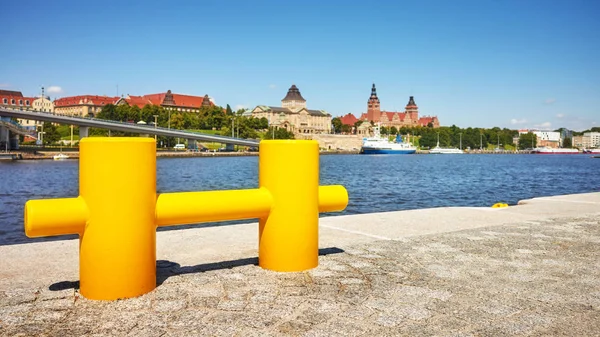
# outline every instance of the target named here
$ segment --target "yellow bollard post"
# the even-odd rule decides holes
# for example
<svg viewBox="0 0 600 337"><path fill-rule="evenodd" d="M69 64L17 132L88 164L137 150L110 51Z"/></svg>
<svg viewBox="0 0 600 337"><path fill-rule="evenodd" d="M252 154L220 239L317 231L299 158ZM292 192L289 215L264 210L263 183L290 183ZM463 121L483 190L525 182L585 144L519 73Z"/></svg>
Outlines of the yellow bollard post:
<svg viewBox="0 0 600 337"><path fill-rule="evenodd" d="M272 194L273 204L269 215L260 219L259 224L259 264L262 268L278 271L300 271L315 268L318 264L318 226L319 198L319 150L317 141L282 140L261 141L259 152L259 188L265 188Z"/></svg>
<svg viewBox="0 0 600 337"><path fill-rule="evenodd" d="M106 300L135 297L146 293L156 288L156 236L155 213L156 191L156 152L154 139L146 138L118 138L84 138L80 144L80 195L86 202L89 212L89 217L84 231L80 236L80 290L82 295L89 299Z"/></svg>
<svg viewBox="0 0 600 337"><path fill-rule="evenodd" d="M79 171L80 193L79 197L49 200L30 200L25 204L25 234L30 237L70 234L80 234L80 293L88 299L109 300L139 296L153 290L156 285L156 227L190 223L251 218L259 217L259 265L264 268L279 271L300 271L316 267L318 263L318 224L319 212L340 211L348 204L348 194L344 187L339 185L319 186L319 162L318 143L314 141L275 140L261 142L259 164L259 189L169 193L156 196L156 152L154 140L147 138L86 138L80 142L80 167Z"/></svg>

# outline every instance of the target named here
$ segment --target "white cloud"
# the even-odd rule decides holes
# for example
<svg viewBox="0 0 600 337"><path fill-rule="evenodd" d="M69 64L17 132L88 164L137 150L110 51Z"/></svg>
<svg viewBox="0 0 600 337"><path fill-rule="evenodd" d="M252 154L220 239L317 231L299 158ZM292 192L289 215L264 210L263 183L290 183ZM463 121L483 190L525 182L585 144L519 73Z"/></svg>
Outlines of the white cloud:
<svg viewBox="0 0 600 337"><path fill-rule="evenodd" d="M0 88L7 88L11 87L11 85L7 83L0 83Z"/></svg>
<svg viewBox="0 0 600 337"><path fill-rule="evenodd" d="M534 127L542 129L547 129L551 128L551 125L553 125L549 122L545 122L543 123L534 125Z"/></svg>
<svg viewBox="0 0 600 337"><path fill-rule="evenodd" d="M239 104L234 107L234 111L236 111L242 109L246 109L246 106L241 104Z"/></svg>
<svg viewBox="0 0 600 337"><path fill-rule="evenodd" d="M549 98L545 100L544 103L545 104L549 105L555 103L556 101L556 99L554 98Z"/></svg>
<svg viewBox="0 0 600 337"><path fill-rule="evenodd" d="M560 113L555 116L558 118L562 118L566 115Z"/></svg>
<svg viewBox="0 0 600 337"><path fill-rule="evenodd" d="M524 119L517 120L519 119L511 119L510 122L512 125L523 124L524 124L528 121Z"/></svg>
<svg viewBox="0 0 600 337"><path fill-rule="evenodd" d="M62 88L59 86L51 86L47 88L46 91L49 94L59 94L63 92Z"/></svg>
<svg viewBox="0 0 600 337"><path fill-rule="evenodd" d="M269 87L271 89L275 89L276 87L276 85L274 84L270 84Z"/></svg>

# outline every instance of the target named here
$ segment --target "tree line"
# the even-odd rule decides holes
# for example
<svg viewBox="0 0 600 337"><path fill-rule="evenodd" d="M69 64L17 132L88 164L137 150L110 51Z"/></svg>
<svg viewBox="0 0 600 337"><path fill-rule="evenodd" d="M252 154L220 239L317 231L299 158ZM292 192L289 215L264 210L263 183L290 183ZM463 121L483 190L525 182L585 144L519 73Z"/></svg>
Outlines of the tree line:
<svg viewBox="0 0 600 337"><path fill-rule="evenodd" d="M242 116L243 108L234 113L229 105L224 109L219 106L204 106L192 111L181 111L167 108L160 106L148 104L141 109L137 106L106 104L95 117L101 119L124 122L137 123L141 121L149 125L154 125L155 121L158 127L168 128L180 130L196 130L205 131L209 130L225 136L233 136L246 139L272 139L289 139L293 138L293 134L284 129L278 129L273 132L267 118L258 118ZM94 130L95 133L107 133L107 130Z"/></svg>
<svg viewBox="0 0 600 337"><path fill-rule="evenodd" d="M537 142L533 133L519 135L518 131L505 128L493 127L495 128L460 128L455 125L444 127L434 128L431 125L425 126L380 127L380 131L382 135L410 135L411 141L416 145L422 148L432 148L436 146L438 142L441 147L453 147L467 149L514 148L513 138L519 137L519 149L533 148L537 146ZM332 123L335 133L353 133L364 121L357 121L353 126L342 124L339 117L332 118ZM370 122L373 126L374 122Z"/></svg>

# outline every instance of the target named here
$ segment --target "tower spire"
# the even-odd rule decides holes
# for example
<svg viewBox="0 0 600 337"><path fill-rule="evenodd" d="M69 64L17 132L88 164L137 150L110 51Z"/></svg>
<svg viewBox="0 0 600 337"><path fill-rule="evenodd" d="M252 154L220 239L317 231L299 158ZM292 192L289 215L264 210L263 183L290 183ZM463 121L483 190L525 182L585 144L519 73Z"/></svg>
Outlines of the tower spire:
<svg viewBox="0 0 600 337"><path fill-rule="evenodd" d="M377 96L375 83L372 84L372 89L370 99L369 97L369 102L373 102L375 101L379 103L379 100Z"/></svg>
<svg viewBox="0 0 600 337"><path fill-rule="evenodd" d="M379 121L381 117L380 102L378 97L377 96L375 83L373 83L372 88L371 95L368 101L367 118L368 120L377 122Z"/></svg>

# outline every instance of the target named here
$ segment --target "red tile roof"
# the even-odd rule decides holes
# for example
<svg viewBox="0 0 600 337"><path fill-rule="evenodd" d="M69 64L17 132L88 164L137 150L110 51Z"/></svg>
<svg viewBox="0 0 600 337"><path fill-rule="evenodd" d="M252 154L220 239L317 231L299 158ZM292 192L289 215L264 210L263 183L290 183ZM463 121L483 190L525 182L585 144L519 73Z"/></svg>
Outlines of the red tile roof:
<svg viewBox="0 0 600 337"><path fill-rule="evenodd" d="M33 97L24 97L21 92L16 91L0 90L0 105L8 106L21 107L29 107L34 103L32 102L37 98ZM26 103L29 102L29 104Z"/></svg>
<svg viewBox="0 0 600 337"><path fill-rule="evenodd" d="M431 122L432 123L435 125L437 121L438 124L439 122L436 116L425 116L420 118L419 117L418 123L419 125L426 126Z"/></svg>
<svg viewBox="0 0 600 337"><path fill-rule="evenodd" d="M0 95L4 96L8 96L23 97L22 93L19 91L4 90L0 90Z"/></svg>
<svg viewBox="0 0 600 337"><path fill-rule="evenodd" d="M353 126L358 120L353 114L349 113L341 117L340 118L342 124Z"/></svg>
<svg viewBox="0 0 600 337"><path fill-rule="evenodd" d="M142 96L132 96L130 95L124 98L123 99L131 106L137 106L142 109L145 105L150 104L155 104L150 100Z"/></svg>
<svg viewBox="0 0 600 337"><path fill-rule="evenodd" d="M199 96L195 96L172 93L175 106L189 108L200 108L202 105L203 97ZM151 104L160 105L163 103L166 93L160 93L156 94L153 94L141 96L146 99L147 99L153 103ZM211 100L211 106L214 106L214 104Z"/></svg>
<svg viewBox="0 0 600 337"><path fill-rule="evenodd" d="M151 102L151 104L156 105L161 105L163 102L166 93L161 93L157 94L153 94L141 96L139 96Z"/></svg>
<svg viewBox="0 0 600 337"><path fill-rule="evenodd" d="M92 95L79 95L81 96L62 97L54 101L55 107L62 107L82 105L87 105L102 106L108 104L114 104L122 98L115 97ZM165 97L167 93L159 93L150 95L136 96L128 95L128 97L123 98L130 106L135 105L142 108L147 104L162 105ZM201 107L204 98L200 96L196 96L177 94L173 93L173 98L176 106L186 108L197 108ZM215 106L211 100L211 106Z"/></svg>
<svg viewBox="0 0 600 337"><path fill-rule="evenodd" d="M398 115L398 119L403 122L406 116L406 113L402 112L395 112L381 111L382 115L386 115L389 121L392 121L394 117L394 115Z"/></svg>
<svg viewBox="0 0 600 337"><path fill-rule="evenodd" d="M82 105L87 105L102 106L108 104L115 104L119 99L119 97L115 97L92 95L81 95L79 96L63 97L55 100L54 103L55 107L62 107Z"/></svg>

